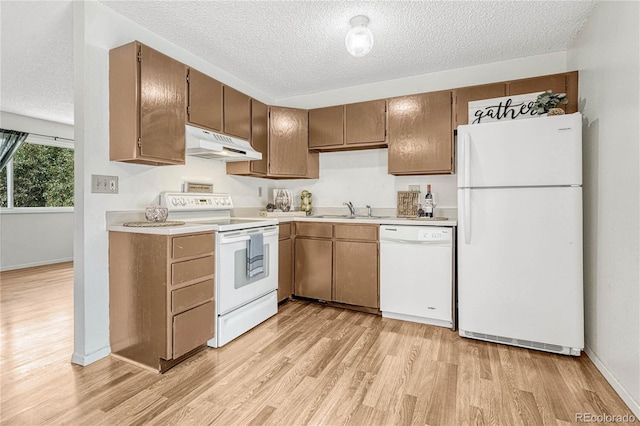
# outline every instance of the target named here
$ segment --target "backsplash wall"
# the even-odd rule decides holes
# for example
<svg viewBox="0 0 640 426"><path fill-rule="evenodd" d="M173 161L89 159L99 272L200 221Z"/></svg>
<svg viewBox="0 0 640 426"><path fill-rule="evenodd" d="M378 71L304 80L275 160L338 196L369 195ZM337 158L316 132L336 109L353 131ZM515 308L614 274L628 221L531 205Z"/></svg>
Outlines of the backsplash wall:
<svg viewBox="0 0 640 426"><path fill-rule="evenodd" d="M320 153L320 180L300 180L276 182L276 187L290 189L294 192L296 206L300 205L299 196L302 190L309 190L313 195L313 207L341 207L345 201L350 201L357 207L363 207L368 204L375 208L396 208L397 191L409 191L409 185L420 185L420 189L424 197L427 184L431 184L435 201L439 207L456 208L456 175L410 176L395 176L387 173L387 149L368 150Z"/></svg>

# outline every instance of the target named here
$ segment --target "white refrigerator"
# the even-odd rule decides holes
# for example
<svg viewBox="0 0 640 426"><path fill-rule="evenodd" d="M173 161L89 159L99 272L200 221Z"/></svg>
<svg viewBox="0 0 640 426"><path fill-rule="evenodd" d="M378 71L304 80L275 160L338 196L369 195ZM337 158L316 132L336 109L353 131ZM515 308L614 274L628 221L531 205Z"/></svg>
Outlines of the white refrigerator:
<svg viewBox="0 0 640 426"><path fill-rule="evenodd" d="M584 347L583 299L582 178L582 119L580 113L566 115L459 126L457 136L458 220L457 234L459 334L464 337L577 356Z"/></svg>

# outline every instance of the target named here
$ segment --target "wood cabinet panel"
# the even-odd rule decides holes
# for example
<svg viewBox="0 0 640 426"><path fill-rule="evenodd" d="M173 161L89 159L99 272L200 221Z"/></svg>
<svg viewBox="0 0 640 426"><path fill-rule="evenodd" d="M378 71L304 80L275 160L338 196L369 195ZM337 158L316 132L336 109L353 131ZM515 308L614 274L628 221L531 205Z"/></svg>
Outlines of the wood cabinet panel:
<svg viewBox="0 0 640 426"><path fill-rule="evenodd" d="M512 81L508 82L508 95L515 95L538 92L542 92L547 90L551 90L555 93L567 93L568 105L558 105L568 113L572 113L577 112L578 84L578 71L573 72L549 75L524 79Z"/></svg>
<svg viewBox="0 0 640 426"><path fill-rule="evenodd" d="M479 100L503 97L507 95L507 85L504 83L486 84L485 85L461 88L453 90L453 130L457 129L457 126L469 123L468 110L468 102Z"/></svg>
<svg viewBox="0 0 640 426"><path fill-rule="evenodd" d="M293 292L293 240L289 238L279 240L278 277L278 285L277 296L279 302L289 298Z"/></svg>
<svg viewBox="0 0 640 426"><path fill-rule="evenodd" d="M451 91L441 91L389 99L388 104L389 112L388 133L389 155L388 169L389 173L398 175L409 174L413 175L420 174L453 173L453 137L451 127Z"/></svg>
<svg viewBox="0 0 640 426"><path fill-rule="evenodd" d="M288 222L286 223L279 223L279 239L283 239L290 238L292 234L292 228L293 224L292 222Z"/></svg>
<svg viewBox="0 0 640 426"><path fill-rule="evenodd" d="M269 174L273 176L295 176L302 177L307 175L308 157L308 115L306 110L271 106L270 110L269 127Z"/></svg>
<svg viewBox="0 0 640 426"><path fill-rule="evenodd" d="M206 234L201 234L186 236L172 237L172 258L177 259L197 255L213 253L214 249L214 234L210 233L204 233Z"/></svg>
<svg viewBox="0 0 640 426"><path fill-rule="evenodd" d="M203 344L214 336L214 324L215 320L214 313L214 302L209 302L173 317L173 358L175 359Z"/></svg>
<svg viewBox="0 0 640 426"><path fill-rule="evenodd" d="M344 143L344 111L345 109L343 105L328 107L309 110L309 148L336 147L341 147Z"/></svg>
<svg viewBox="0 0 640 426"><path fill-rule="evenodd" d="M183 164L185 157L185 145L184 124L186 120L186 69L185 65L146 46L141 45L140 76L140 155L144 157L166 159L177 164Z"/></svg>
<svg viewBox="0 0 640 426"><path fill-rule="evenodd" d="M331 300L332 292L332 240L311 239L296 237L295 242L295 262L294 266L295 282L295 294L298 296L324 300L326 301Z"/></svg>
<svg viewBox="0 0 640 426"><path fill-rule="evenodd" d="M349 304L373 308L379 308L378 283L378 244L374 242L364 242L342 241L335 241L334 252L334 301Z"/></svg>
<svg viewBox="0 0 640 426"><path fill-rule="evenodd" d="M251 172L258 175L265 175L268 171L268 106L252 98L251 121L251 146L262 154L262 159L249 162Z"/></svg>
<svg viewBox="0 0 640 426"><path fill-rule="evenodd" d="M251 134L251 97L228 86L223 86L223 129L224 133L244 139L249 141Z"/></svg>
<svg viewBox="0 0 640 426"><path fill-rule="evenodd" d="M334 224L335 229L334 231L336 239L361 240L362 241L378 241L378 234L379 226L375 225L347 224Z"/></svg>
<svg viewBox="0 0 640 426"><path fill-rule="evenodd" d="M386 99L379 100L349 104L345 106L345 141L347 145L351 144L386 143Z"/></svg>
<svg viewBox="0 0 640 426"><path fill-rule="evenodd" d="M143 164L156 165L185 164L185 133L184 129L187 102L186 65L135 41L111 50L109 54L109 106L110 160Z"/></svg>
<svg viewBox="0 0 640 426"><path fill-rule="evenodd" d="M212 279L206 281L171 291L171 309L174 314L179 313L193 307L214 299L214 280Z"/></svg>
<svg viewBox="0 0 640 426"><path fill-rule="evenodd" d="M269 154L268 153L268 106L263 103L253 99L251 101L251 146L262 154L262 160L231 162L226 163L226 170L227 174L248 176L265 177L268 173Z"/></svg>
<svg viewBox="0 0 640 426"><path fill-rule="evenodd" d="M296 236L308 237L325 238L333 238L333 226L331 223L313 222L296 222Z"/></svg>
<svg viewBox="0 0 640 426"><path fill-rule="evenodd" d="M213 256L207 256L205 257L181 262L173 263L171 266L171 284L175 286L177 285L200 281L209 278L213 278L214 268L214 260Z"/></svg>
<svg viewBox="0 0 640 426"><path fill-rule="evenodd" d="M218 81L190 67L188 74L188 106L187 115L189 123L198 126L203 127L217 131L223 131L223 125L222 121L223 113L223 85Z"/></svg>

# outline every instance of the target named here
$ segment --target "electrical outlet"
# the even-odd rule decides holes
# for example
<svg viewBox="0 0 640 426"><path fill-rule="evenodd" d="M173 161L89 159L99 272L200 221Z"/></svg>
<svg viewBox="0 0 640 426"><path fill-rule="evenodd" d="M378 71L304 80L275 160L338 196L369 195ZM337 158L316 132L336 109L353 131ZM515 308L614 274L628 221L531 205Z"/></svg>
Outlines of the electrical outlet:
<svg viewBox="0 0 640 426"><path fill-rule="evenodd" d="M103 193L118 194L118 177L116 176L96 175L92 175L92 193Z"/></svg>
<svg viewBox="0 0 640 426"><path fill-rule="evenodd" d="M409 191L413 191L418 192L420 191L420 185L409 185Z"/></svg>

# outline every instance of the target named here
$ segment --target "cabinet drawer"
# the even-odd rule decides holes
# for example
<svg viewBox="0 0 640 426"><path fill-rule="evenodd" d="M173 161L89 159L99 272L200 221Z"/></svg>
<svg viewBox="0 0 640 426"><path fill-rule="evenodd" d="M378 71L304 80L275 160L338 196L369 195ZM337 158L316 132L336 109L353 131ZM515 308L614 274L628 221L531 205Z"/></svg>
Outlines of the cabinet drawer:
<svg viewBox="0 0 640 426"><path fill-rule="evenodd" d="M213 277L214 269L214 260L213 256L206 256L206 257L175 263L171 265L171 271L172 275L171 277L172 285L176 285L192 281L202 280Z"/></svg>
<svg viewBox="0 0 640 426"><path fill-rule="evenodd" d="M177 313L189 308L210 300L214 299L214 280L211 279L206 281L172 291L171 308L173 313Z"/></svg>
<svg viewBox="0 0 640 426"><path fill-rule="evenodd" d="M296 236L310 237L325 238L332 238L333 235L332 230L333 225L329 223L308 222L296 222Z"/></svg>
<svg viewBox="0 0 640 426"><path fill-rule="evenodd" d="M368 241L378 241L378 226L350 224L335 224L335 237L338 239Z"/></svg>
<svg viewBox="0 0 640 426"><path fill-rule="evenodd" d="M279 239L286 239L291 237L292 231L292 224L290 223L280 223L279 226Z"/></svg>
<svg viewBox="0 0 640 426"><path fill-rule="evenodd" d="M173 359L180 357L193 349L203 344L214 336L214 304L212 301L202 305L173 317Z"/></svg>
<svg viewBox="0 0 640 426"><path fill-rule="evenodd" d="M176 259L186 257L214 252L214 233L206 233L208 234L203 234L175 237L172 240L172 258Z"/></svg>

